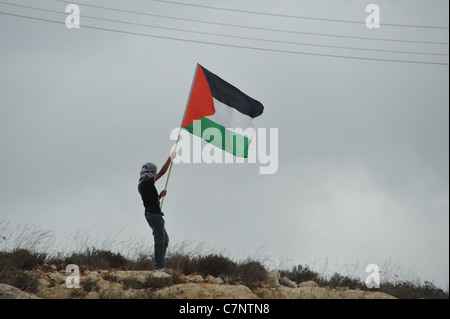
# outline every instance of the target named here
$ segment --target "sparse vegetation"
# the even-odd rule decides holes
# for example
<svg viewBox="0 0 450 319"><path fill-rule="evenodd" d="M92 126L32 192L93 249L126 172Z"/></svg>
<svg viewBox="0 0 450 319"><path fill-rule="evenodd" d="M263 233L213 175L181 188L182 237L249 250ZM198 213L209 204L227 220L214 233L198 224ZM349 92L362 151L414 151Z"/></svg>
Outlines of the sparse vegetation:
<svg viewBox="0 0 450 319"><path fill-rule="evenodd" d="M0 248L0 282L13 286L30 293L36 293L38 286L38 278L30 272L39 269L43 271L55 270L64 271L68 264L75 264L80 267L80 271L100 269L105 270L151 270L154 266L152 250L148 253L140 252L133 258L120 253L85 245L81 251L73 251L66 255L60 252L50 253L24 248L23 242L39 243L36 239L25 241L21 239L21 246L11 249ZM196 275L220 277L228 283L241 283L252 289L259 286L265 279L266 273L269 269L259 258L247 258L242 261L236 261L222 253L204 253L202 244L192 248L192 243L184 242L177 247L172 247L166 259L166 267L172 270L173 282L178 283L181 275ZM281 277L285 277L297 283L308 281L314 281L321 287L367 290L384 292L398 298L413 299L421 298L432 299L449 299L449 292L437 287L433 283L428 281L424 283L407 281L382 282L380 289L368 289L363 281L349 276L336 273L327 277L311 269L306 265L297 265L289 269L279 269ZM142 288L146 284L139 281L128 280L122 283L127 287L134 289ZM91 289L89 279L85 283L87 292ZM48 232L36 232L36 234L48 236ZM117 282L117 278L107 278L113 282ZM263 294L264 288L259 293ZM25 235L22 230L21 236Z"/></svg>
<svg viewBox="0 0 450 319"><path fill-rule="evenodd" d="M301 282L310 281L314 281L320 285L320 283L322 279L318 273L311 270L310 270L308 266L297 265L299 266L295 266L290 270L284 270L280 271L280 276L285 276L291 280L292 280L299 283Z"/></svg>
<svg viewBox="0 0 450 319"><path fill-rule="evenodd" d="M363 282L358 279L347 276L343 276L335 272L330 278L326 278L318 273L311 270L306 266L298 265L287 271L281 271L281 275L285 276L291 280L298 282L302 282L311 280L316 282L321 287L327 286L333 289L347 287L350 289L355 289L384 292L400 299L418 299L422 298L429 299L449 299L449 292L439 288L430 282L426 282L423 284L405 281L395 282L394 283L388 282L381 283L379 289L373 288L369 290Z"/></svg>
<svg viewBox="0 0 450 319"><path fill-rule="evenodd" d="M9 252L5 251L0 251L0 269L14 269L29 270L43 264L47 256L46 254L42 253L38 253L24 249L20 248L21 249L15 249Z"/></svg>
<svg viewBox="0 0 450 319"><path fill-rule="evenodd" d="M449 299L449 292L436 287L433 283L426 281L423 285L419 284L410 282L400 281L402 282L390 283L386 283L380 286L380 291L390 294L398 298L403 299Z"/></svg>
<svg viewBox="0 0 450 319"><path fill-rule="evenodd" d="M265 280L267 270L265 266L261 264L261 262L253 260L249 260L238 265L237 270L238 275L242 282L248 287L253 288L261 282Z"/></svg>
<svg viewBox="0 0 450 319"><path fill-rule="evenodd" d="M209 255L196 257L195 263L196 262L198 266L197 271L204 276L209 275L216 277L221 276L223 277L228 276L232 276L236 274L237 266L235 262L224 256L215 254L211 254Z"/></svg>
<svg viewBox="0 0 450 319"><path fill-rule="evenodd" d="M127 266L128 261L125 257L120 254L105 250L100 250L93 247L92 248L88 248L83 252L79 253L75 253L63 259L61 263L66 265L69 264L76 264L80 266L88 266L94 268L100 269L123 268Z"/></svg>

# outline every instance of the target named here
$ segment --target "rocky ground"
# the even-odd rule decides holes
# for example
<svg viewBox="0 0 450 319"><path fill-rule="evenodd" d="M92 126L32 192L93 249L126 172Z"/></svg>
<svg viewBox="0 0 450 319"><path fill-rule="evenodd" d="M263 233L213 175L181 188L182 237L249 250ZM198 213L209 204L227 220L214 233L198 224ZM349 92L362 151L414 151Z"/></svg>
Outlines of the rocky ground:
<svg viewBox="0 0 450 319"><path fill-rule="evenodd" d="M60 299L98 299L109 298L132 299L144 299L148 298L155 299L395 299L394 297L385 293L371 291L351 290L346 287L342 287L338 289L331 289L327 287L320 287L313 281L304 282L298 284L286 278L280 278L279 272L268 272L265 281L251 287L246 286L240 283L228 283L226 279L209 276L203 277L199 275L183 275L170 270L164 271L128 271L86 270L81 273L79 288L67 288L66 283L67 275L65 271L58 271L55 266L51 266L46 269L42 269L27 271L26 274L38 278L35 293L24 292L17 288L4 284L0 284L0 298L17 299L39 298Z"/></svg>

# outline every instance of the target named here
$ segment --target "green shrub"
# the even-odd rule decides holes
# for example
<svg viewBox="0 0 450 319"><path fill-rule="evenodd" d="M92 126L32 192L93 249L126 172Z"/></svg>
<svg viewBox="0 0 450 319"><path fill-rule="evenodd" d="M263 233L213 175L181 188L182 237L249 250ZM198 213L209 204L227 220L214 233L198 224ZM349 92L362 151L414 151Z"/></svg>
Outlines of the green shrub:
<svg viewBox="0 0 450 319"><path fill-rule="evenodd" d="M433 283L427 281L422 285L410 282L401 281L394 283L381 283L379 291L387 293L400 299L418 299L422 298L429 299L449 299L449 295L448 291L446 292L441 289L436 287Z"/></svg>
<svg viewBox="0 0 450 319"><path fill-rule="evenodd" d="M323 280L319 275L318 273L311 270L310 270L308 266L307 266L297 265L299 266L294 266L290 271L282 270L280 272L281 277L286 277L291 280L296 282L299 283L307 281L314 281L319 284L319 283L323 281Z"/></svg>
<svg viewBox="0 0 450 319"><path fill-rule="evenodd" d="M46 254L33 252L25 249L16 249L10 252L6 252L4 251L0 252L0 269L16 269L29 270L33 269L42 264L43 264L46 258Z"/></svg>
<svg viewBox="0 0 450 319"><path fill-rule="evenodd" d="M80 267L85 266L101 269L122 268L126 266L128 262L126 258L120 254L105 250L101 250L94 248L87 248L84 252L80 253L74 253L70 256L65 259L67 264L76 264L80 266Z"/></svg>
<svg viewBox="0 0 450 319"><path fill-rule="evenodd" d="M204 276L211 275L215 277L222 276L232 276L236 274L237 264L233 261L228 258L221 255L211 254L201 257L197 257L198 267L198 272Z"/></svg>
<svg viewBox="0 0 450 319"><path fill-rule="evenodd" d="M238 275L240 279L247 287L253 288L259 283L264 281L266 277L267 270L265 268L260 262L256 261L248 261L243 263L238 266Z"/></svg>
<svg viewBox="0 0 450 319"><path fill-rule="evenodd" d="M132 270L150 270L154 269L155 263L153 258L149 256L144 254L140 254L136 260L128 260L126 267L127 269Z"/></svg>
<svg viewBox="0 0 450 319"><path fill-rule="evenodd" d="M166 265L165 263L166 268L173 269L182 273L186 275L188 275L199 271L199 259L197 258L191 258L190 256L181 254L180 253L176 253L165 258Z"/></svg>
<svg viewBox="0 0 450 319"><path fill-rule="evenodd" d="M358 288L363 290L367 289L365 284L364 284L359 280L345 276L343 276L337 273L335 273L328 281L328 286L331 288L344 287L348 287L349 289L353 289Z"/></svg>

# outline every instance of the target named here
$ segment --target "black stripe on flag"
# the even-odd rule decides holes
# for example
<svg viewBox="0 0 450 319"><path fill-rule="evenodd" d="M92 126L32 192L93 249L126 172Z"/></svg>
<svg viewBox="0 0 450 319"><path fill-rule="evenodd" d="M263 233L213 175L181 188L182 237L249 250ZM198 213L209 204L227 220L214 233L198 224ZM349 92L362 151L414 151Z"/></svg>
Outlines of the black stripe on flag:
<svg viewBox="0 0 450 319"><path fill-rule="evenodd" d="M200 65L202 69L211 91L212 96L217 100L229 106L234 108L240 112L253 118L254 118L262 114L264 109L263 105L258 101L250 97L232 85L222 79L216 75L206 69Z"/></svg>

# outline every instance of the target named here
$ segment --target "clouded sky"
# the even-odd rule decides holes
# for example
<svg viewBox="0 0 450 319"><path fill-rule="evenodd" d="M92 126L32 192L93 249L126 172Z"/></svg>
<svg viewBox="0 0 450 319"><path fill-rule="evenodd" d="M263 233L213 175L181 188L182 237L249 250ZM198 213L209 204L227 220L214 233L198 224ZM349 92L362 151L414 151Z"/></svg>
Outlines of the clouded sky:
<svg viewBox="0 0 450 319"><path fill-rule="evenodd" d="M111 230L121 239L138 238L141 242L152 243L151 231L143 215L143 207L137 188L140 167L149 160L161 167L174 143L168 136L181 122L196 64L200 64L261 102L265 107L264 113L253 121L256 128L278 128L278 171L271 175L259 175L259 164L178 164L173 167L164 207L166 226L172 242L182 241L205 242L234 256L252 255L262 249L270 259L313 264L320 260L327 260L331 269L357 263L359 275L370 262L383 266L389 262L413 270L419 277L449 286L449 194L448 1L355 1L351 0L289 1L248 0L244 1L188 1L184 3L242 10L238 12L145 0L119 1L96 0L88 3L102 7L81 6L81 29L68 29L64 24L66 2L48 0L6 2L57 12L42 11L0 3L0 12L54 21L58 23L0 14L0 219L17 224L33 224L61 235L90 229L99 238ZM366 6L371 3L379 4L381 24L379 30L365 27ZM90 17L131 22L137 25L94 19ZM231 37L185 32L180 30L227 35ZM159 190L164 188L165 177L156 183ZM237 38L235 36L271 40L265 41ZM426 28L422 26L443 26L447 29ZM262 12L279 15L263 15L249 12ZM173 29L153 28L142 24Z"/></svg>

